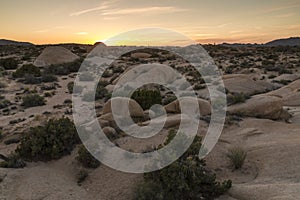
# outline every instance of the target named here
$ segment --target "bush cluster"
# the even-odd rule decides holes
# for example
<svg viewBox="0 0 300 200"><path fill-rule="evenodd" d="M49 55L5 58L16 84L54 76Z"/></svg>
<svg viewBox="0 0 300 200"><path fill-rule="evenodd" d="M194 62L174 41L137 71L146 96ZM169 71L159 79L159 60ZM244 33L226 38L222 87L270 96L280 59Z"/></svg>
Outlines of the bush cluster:
<svg viewBox="0 0 300 200"><path fill-rule="evenodd" d="M27 75L31 75L35 77L37 77L41 75L41 72L39 68L31 64L26 64L28 65L24 65L19 68L13 73L13 77L16 78L21 78L25 76L27 73Z"/></svg>
<svg viewBox="0 0 300 200"><path fill-rule="evenodd" d="M16 69L18 66L18 61L14 59L16 58L7 58L5 59L0 59L0 67L2 67L7 70Z"/></svg>
<svg viewBox="0 0 300 200"><path fill-rule="evenodd" d="M84 167L89 168L96 168L100 166L100 162L90 154L90 152L86 149L84 145L80 145L79 149L78 150L78 156L76 158Z"/></svg>
<svg viewBox="0 0 300 200"><path fill-rule="evenodd" d="M58 159L65 155L70 154L74 148L80 141L79 137L78 137L74 123L68 118L64 118L57 119L51 119L43 126L39 126L31 128L21 139L21 142L17 148L16 153L22 158L29 161L46 161L54 159Z"/></svg>
<svg viewBox="0 0 300 200"><path fill-rule="evenodd" d="M144 174L144 183L139 185L136 190L134 199L139 200L148 200L152 199L161 200L185 200L202 199L211 200L225 193L231 186L231 181L228 180L221 183L216 181L216 175L205 168L205 160L198 160L198 152L201 145L201 140L198 136L187 152L176 161L167 167L161 170ZM167 143L175 136L173 131L168 138Z"/></svg>
<svg viewBox="0 0 300 200"><path fill-rule="evenodd" d="M45 105L45 101L44 97L39 95L40 94L29 94L25 95L22 99L22 101L23 101L21 105L25 107L26 108L32 107Z"/></svg>
<svg viewBox="0 0 300 200"><path fill-rule="evenodd" d="M83 60L84 59L78 59L72 62L68 63L67 63L56 65L52 65L48 66L45 70L45 72L49 74L60 75L67 75L74 72L78 72L79 69Z"/></svg>
<svg viewBox="0 0 300 200"><path fill-rule="evenodd" d="M162 104L162 98L160 92L161 91L155 90L139 89L134 92L131 97L133 99L145 110L149 109L152 105L157 104Z"/></svg>

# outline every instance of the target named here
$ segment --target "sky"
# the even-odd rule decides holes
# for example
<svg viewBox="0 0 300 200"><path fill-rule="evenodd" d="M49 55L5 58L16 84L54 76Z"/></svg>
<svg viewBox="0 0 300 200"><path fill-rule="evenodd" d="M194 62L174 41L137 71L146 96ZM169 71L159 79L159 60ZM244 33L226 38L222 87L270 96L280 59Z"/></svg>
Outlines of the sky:
<svg viewBox="0 0 300 200"><path fill-rule="evenodd" d="M0 0L0 38L22 41L28 41L37 44L72 43L87 43L92 44L98 41L103 41L120 33L140 28L151 27L165 28L179 32L196 41L202 43L220 43L227 42L232 43L236 42L245 43L264 43L274 39L291 37L292 36L300 36L300 0L179 0L108 0L104 1L92 0Z"/></svg>

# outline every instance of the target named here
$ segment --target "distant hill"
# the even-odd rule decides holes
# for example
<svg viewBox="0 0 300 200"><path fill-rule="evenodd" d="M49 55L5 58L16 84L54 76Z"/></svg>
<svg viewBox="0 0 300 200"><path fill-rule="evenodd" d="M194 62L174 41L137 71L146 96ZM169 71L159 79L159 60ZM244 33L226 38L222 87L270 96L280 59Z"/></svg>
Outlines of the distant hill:
<svg viewBox="0 0 300 200"><path fill-rule="evenodd" d="M11 45L22 46L33 45L32 43L26 42L13 41L13 40L0 39L0 45Z"/></svg>
<svg viewBox="0 0 300 200"><path fill-rule="evenodd" d="M271 41L265 44L265 45L270 46L300 46L300 37L290 37L292 38L279 39Z"/></svg>

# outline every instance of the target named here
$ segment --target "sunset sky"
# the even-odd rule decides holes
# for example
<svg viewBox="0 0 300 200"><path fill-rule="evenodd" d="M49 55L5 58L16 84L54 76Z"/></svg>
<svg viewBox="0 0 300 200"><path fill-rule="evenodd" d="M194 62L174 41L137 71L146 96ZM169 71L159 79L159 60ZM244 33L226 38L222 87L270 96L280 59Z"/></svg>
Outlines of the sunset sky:
<svg viewBox="0 0 300 200"><path fill-rule="evenodd" d="M292 36L300 36L300 0L204 0L127 0L113 0L109 1L89 0L84 1L74 0L0 0L0 22L1 26L0 33L0 38L31 42L36 44L65 43L71 42L76 43L93 43L97 41L102 41L119 33L145 27L157 27L171 29L182 33L193 39L203 43L240 42L262 43L279 38L284 38Z"/></svg>

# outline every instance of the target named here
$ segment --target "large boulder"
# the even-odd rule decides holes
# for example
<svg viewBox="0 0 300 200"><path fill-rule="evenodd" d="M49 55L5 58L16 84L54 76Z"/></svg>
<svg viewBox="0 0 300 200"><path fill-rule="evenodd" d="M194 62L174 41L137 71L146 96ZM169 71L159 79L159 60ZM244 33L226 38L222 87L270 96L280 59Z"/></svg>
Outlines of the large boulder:
<svg viewBox="0 0 300 200"><path fill-rule="evenodd" d="M299 79L277 90L272 91L267 94L277 96L283 98L283 105L286 106L300 106L300 79Z"/></svg>
<svg viewBox="0 0 300 200"><path fill-rule="evenodd" d="M248 76L243 74L231 74L229 75L224 75L223 78L224 83L225 87L229 92L234 93L243 93L249 95L251 95L259 93L263 93L267 90L268 90L272 89L273 85L264 81L255 81Z"/></svg>
<svg viewBox="0 0 300 200"><path fill-rule="evenodd" d="M181 113L180 105L179 101L181 101L184 105L189 106L189 105L192 106L193 100L193 98L191 97L181 97L178 101L178 99L170 103L165 106L164 107L167 113L173 113L177 114ZM198 102L199 107L198 108L190 108L194 110L194 113L199 113L199 109L200 107L200 113L202 116L211 114L211 103L206 100L198 98L197 100Z"/></svg>
<svg viewBox="0 0 300 200"><path fill-rule="evenodd" d="M38 56L34 62L34 65L40 67L60 64L72 62L79 58L78 56L73 53L69 50L65 48L57 46L52 46L54 47L48 47L44 49L42 53Z"/></svg>
<svg viewBox="0 0 300 200"><path fill-rule="evenodd" d="M107 102L105 104L102 111L102 114L105 115L109 113L112 113L111 105L111 101L114 101L114 104L119 105L123 105L125 102L126 104L129 99L129 104L128 104L131 117L144 117L144 112L140 105L139 105L135 100L123 97L116 97L112 99L111 99ZM119 111L117 112L123 113L123 115L124 117L126 113L126 109L122 106L120 106L119 108L118 106Z"/></svg>
<svg viewBox="0 0 300 200"><path fill-rule="evenodd" d="M262 118L273 119L278 119L282 117L285 112L284 113L283 106L283 102L282 98L274 96L266 95L256 95L249 99L244 103L238 104L236 104L228 107L227 111L231 114L237 114L245 116Z"/></svg>

